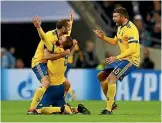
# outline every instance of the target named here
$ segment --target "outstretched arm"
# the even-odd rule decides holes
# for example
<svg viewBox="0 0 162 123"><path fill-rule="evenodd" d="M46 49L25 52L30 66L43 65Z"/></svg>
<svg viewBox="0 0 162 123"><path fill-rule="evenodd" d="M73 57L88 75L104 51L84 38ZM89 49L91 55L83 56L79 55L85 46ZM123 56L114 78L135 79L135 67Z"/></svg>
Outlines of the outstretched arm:
<svg viewBox="0 0 162 123"><path fill-rule="evenodd" d="M46 48L44 51L44 59L47 60L57 60L57 59L65 57L65 56L70 54L70 50L68 49L60 53L50 53Z"/></svg>
<svg viewBox="0 0 162 123"><path fill-rule="evenodd" d="M48 40L48 33L45 33L42 28L41 25L42 22L40 18L36 16L35 17L34 16L32 20L33 22L33 23L36 28L41 39L44 43L47 48L50 52L53 52L54 48L54 46L50 40L49 38Z"/></svg>
<svg viewBox="0 0 162 123"><path fill-rule="evenodd" d="M117 41L116 37L114 38L110 38L104 35L106 34L102 31L100 30L93 30L97 37L98 37L103 40L107 43L111 44L112 45L117 45Z"/></svg>
<svg viewBox="0 0 162 123"><path fill-rule="evenodd" d="M70 36L71 35L72 27L74 19L74 10L72 10L72 12L70 14L70 27L71 25L70 29L71 28L69 32L68 31L68 36Z"/></svg>

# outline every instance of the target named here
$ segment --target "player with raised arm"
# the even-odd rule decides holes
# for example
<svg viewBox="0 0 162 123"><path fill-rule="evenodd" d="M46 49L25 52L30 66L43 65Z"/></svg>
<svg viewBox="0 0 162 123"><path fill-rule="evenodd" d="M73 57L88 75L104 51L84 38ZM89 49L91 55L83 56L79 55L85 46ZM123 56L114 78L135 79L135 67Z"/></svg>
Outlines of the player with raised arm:
<svg viewBox="0 0 162 123"><path fill-rule="evenodd" d="M102 90L103 88L104 93L107 98L107 104L106 109L102 110L100 114L105 115L111 115L112 113L112 107L114 103L114 98L116 94L116 84L117 80L123 81L122 80L123 78L130 73L139 67L140 59L140 52L139 35L138 31L136 27L128 18L128 14L125 8L121 7L119 8L114 9L113 14L113 20L116 24L118 26L117 31L117 32L114 38L110 38L106 36L105 35L103 31L99 30L94 30L95 34L101 39L105 41L105 42L115 46L116 45L118 45L120 49L120 55L116 56L112 56L108 58L106 58L106 62L109 64L103 69L105 70L100 71L97 76L101 84Z"/></svg>
<svg viewBox="0 0 162 123"><path fill-rule="evenodd" d="M44 49L46 48L49 50L47 51L53 52L56 45L59 45L59 39L61 36L66 34L69 35L71 34L72 25L74 16L74 11L72 11L72 12L70 15L70 21L66 19L61 20L57 22L55 30L48 31L47 34L46 32L45 34L40 25L41 25L41 21L38 17L34 17L33 19L33 23L35 27L36 27L41 38L41 40L39 44L38 45L37 49L33 58L32 59L32 69L36 75L38 79L41 83L41 87L37 89L36 90L32 101L30 107L28 111L28 114L32 114L33 111L37 106L43 95L48 87L49 87L50 83L48 74L47 69L47 60L44 59ZM58 55L58 58L65 57L65 56L70 54L70 49L68 49L56 55ZM64 82L68 83L66 84L68 87L69 83L67 80ZM64 90L67 91L67 90L69 87L68 88Z"/></svg>
<svg viewBox="0 0 162 123"><path fill-rule="evenodd" d="M90 114L90 112L83 104L79 104L78 107L75 107L71 108L70 105L66 104L64 97L64 87L63 83L64 83L66 79L64 75L67 67L67 57L62 57L58 59L58 54L56 53L60 53L64 51L65 50L70 49L72 50L77 43L77 41L72 39L70 36L61 36L59 40L60 45L56 47L55 45L54 48L54 53L49 52L46 48L44 54L44 59L48 60L47 65L48 73L50 81L51 82L49 87L47 89L37 107L33 110L33 114L53 114L57 113L64 114L64 113L69 114L73 114L73 110L76 114L78 112L84 114Z"/></svg>

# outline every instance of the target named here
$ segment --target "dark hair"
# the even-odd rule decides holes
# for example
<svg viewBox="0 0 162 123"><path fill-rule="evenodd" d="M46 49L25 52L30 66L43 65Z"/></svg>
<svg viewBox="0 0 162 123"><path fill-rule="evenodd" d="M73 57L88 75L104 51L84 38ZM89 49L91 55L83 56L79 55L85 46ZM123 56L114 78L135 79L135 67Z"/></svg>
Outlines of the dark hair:
<svg viewBox="0 0 162 123"><path fill-rule="evenodd" d="M69 49L73 46L73 40L70 36L66 36L66 40L63 44L63 46L64 50Z"/></svg>
<svg viewBox="0 0 162 123"><path fill-rule="evenodd" d="M69 20L67 19L61 19L63 20L59 20L56 24L56 28L59 29L60 29L65 26L65 28L68 24Z"/></svg>
<svg viewBox="0 0 162 123"><path fill-rule="evenodd" d="M125 16L123 17L129 18L129 17L128 13L126 9L122 7L118 7L120 8L115 8L113 11L113 13L118 13L122 16Z"/></svg>

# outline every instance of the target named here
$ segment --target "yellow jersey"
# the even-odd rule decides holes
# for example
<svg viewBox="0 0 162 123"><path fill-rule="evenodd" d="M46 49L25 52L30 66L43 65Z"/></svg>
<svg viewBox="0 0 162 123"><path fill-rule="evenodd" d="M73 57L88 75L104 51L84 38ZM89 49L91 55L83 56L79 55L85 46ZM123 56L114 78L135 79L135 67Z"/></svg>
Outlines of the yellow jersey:
<svg viewBox="0 0 162 123"><path fill-rule="evenodd" d="M51 85L60 85L64 83L65 82L65 78L64 74L66 70L67 66L67 62L68 56L64 56L66 57L55 60L48 60L47 65L49 78L50 78ZM57 53L63 52L64 50L64 49L59 47L55 47L55 48L54 52Z"/></svg>
<svg viewBox="0 0 162 123"><path fill-rule="evenodd" d="M46 63L47 61L48 60L43 60L44 56L44 49L45 45L43 41L41 39L40 43L39 43L34 56L32 59L32 67L33 67L37 64L42 63ZM52 31L48 31L45 35L49 38L47 39L52 42L54 46L58 40L59 39L57 30L50 30Z"/></svg>
<svg viewBox="0 0 162 123"><path fill-rule="evenodd" d="M139 35L138 30L134 24L130 21L129 21L123 26L119 26L117 30L117 33L114 39L118 41L118 44L120 48L120 55L116 57L118 58L116 59L122 60L126 60L130 61L133 64L137 66L139 66L140 62L140 52ZM133 48L128 51L129 50L127 50L130 46ZM126 55L124 54L129 54L128 56L124 57L122 57ZM128 52L132 51L131 52L133 53L126 53Z"/></svg>

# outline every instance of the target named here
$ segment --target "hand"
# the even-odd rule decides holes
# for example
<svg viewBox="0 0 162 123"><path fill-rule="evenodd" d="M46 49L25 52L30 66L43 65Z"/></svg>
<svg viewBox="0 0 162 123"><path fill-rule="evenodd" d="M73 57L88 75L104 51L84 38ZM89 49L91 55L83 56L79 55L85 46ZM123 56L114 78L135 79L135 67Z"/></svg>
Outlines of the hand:
<svg viewBox="0 0 162 123"><path fill-rule="evenodd" d="M68 49L64 51L64 55L70 55L70 49Z"/></svg>
<svg viewBox="0 0 162 123"><path fill-rule="evenodd" d="M74 46L78 43L76 39L74 39L73 42L73 46Z"/></svg>
<svg viewBox="0 0 162 123"><path fill-rule="evenodd" d="M73 9L70 14L70 21L72 21L73 23L75 13Z"/></svg>
<svg viewBox="0 0 162 123"><path fill-rule="evenodd" d="M111 63L116 61L117 59L117 57L116 56L112 56L108 58L106 58L106 62L110 64Z"/></svg>
<svg viewBox="0 0 162 123"><path fill-rule="evenodd" d="M129 37L126 35L124 35L122 40L127 41L128 41Z"/></svg>
<svg viewBox="0 0 162 123"><path fill-rule="evenodd" d="M103 39L105 35L105 33L101 30L93 30L96 35L97 37L98 35L98 37Z"/></svg>
<svg viewBox="0 0 162 123"><path fill-rule="evenodd" d="M36 28L40 28L41 26L42 21L41 21L40 17L36 16L35 15L32 19L32 21L34 25Z"/></svg>

